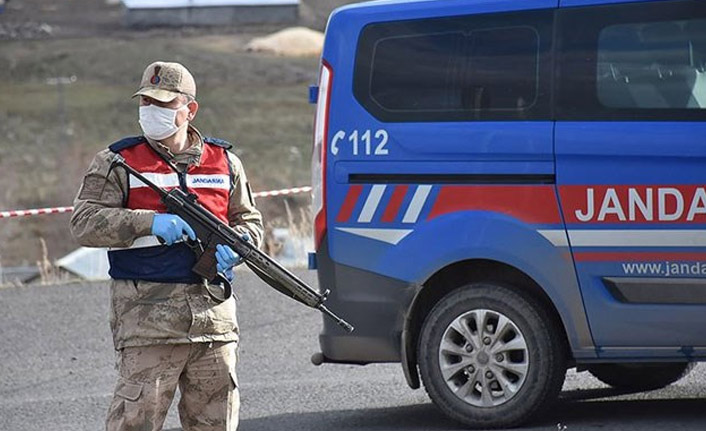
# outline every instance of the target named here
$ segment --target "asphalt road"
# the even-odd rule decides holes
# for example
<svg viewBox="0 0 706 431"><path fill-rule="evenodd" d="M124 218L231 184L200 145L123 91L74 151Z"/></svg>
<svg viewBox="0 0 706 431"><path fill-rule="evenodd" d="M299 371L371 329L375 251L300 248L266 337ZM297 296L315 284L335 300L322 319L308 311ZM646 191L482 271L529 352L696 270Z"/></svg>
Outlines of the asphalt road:
<svg viewBox="0 0 706 431"><path fill-rule="evenodd" d="M399 364L385 364L362 366L333 365L313 366L308 359L317 349L321 318L317 313L289 300L260 282L248 271L239 274L239 317L242 333L239 375L242 396L241 431L320 430L457 430L463 428L444 417L431 403L423 390L413 391L407 387ZM0 431L74 431L102 429L116 376L108 322L108 290L105 283L0 289ZM586 373L569 372L560 404L550 413L524 429L554 431L561 423L568 431L581 430L706 430L706 366L700 364L689 376L666 389L647 393L621 394L603 385ZM164 430L181 430L173 407ZM312 272L300 271L302 277L315 284Z"/></svg>

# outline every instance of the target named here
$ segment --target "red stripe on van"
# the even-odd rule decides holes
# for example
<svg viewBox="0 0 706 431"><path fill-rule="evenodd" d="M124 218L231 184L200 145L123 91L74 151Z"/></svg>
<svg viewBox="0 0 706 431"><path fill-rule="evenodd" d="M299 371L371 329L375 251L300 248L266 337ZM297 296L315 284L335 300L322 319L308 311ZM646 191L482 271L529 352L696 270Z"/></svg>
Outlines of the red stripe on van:
<svg viewBox="0 0 706 431"><path fill-rule="evenodd" d="M385 211L383 214L381 221L384 222L393 222L397 216L403 200L408 190L408 185L399 185L395 187L395 188Z"/></svg>
<svg viewBox="0 0 706 431"><path fill-rule="evenodd" d="M706 262L706 253L672 252L663 253L661 252L579 252L574 254L574 257L577 262L599 262L604 261L608 262L612 261L619 262L661 262L665 261L678 262Z"/></svg>
<svg viewBox="0 0 706 431"><path fill-rule="evenodd" d="M341 223L345 223L350 219L356 204L361 194L363 189L363 185L352 185L349 189L346 197L343 204L340 209L335 222Z"/></svg>
<svg viewBox="0 0 706 431"><path fill-rule="evenodd" d="M556 196L553 185L526 185L508 186L481 185L477 186L446 186L442 187L429 215L428 220L450 213L462 211L482 211L499 212L531 224L560 224L561 220Z"/></svg>

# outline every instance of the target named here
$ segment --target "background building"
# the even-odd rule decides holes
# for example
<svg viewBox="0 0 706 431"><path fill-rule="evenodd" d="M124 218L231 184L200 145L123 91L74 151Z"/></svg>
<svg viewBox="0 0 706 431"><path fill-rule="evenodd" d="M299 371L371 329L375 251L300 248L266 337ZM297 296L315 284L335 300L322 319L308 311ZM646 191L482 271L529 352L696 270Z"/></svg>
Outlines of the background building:
<svg viewBox="0 0 706 431"><path fill-rule="evenodd" d="M290 23L297 22L300 0L122 0L125 10L125 24L132 27L161 26L206 26L263 23Z"/></svg>

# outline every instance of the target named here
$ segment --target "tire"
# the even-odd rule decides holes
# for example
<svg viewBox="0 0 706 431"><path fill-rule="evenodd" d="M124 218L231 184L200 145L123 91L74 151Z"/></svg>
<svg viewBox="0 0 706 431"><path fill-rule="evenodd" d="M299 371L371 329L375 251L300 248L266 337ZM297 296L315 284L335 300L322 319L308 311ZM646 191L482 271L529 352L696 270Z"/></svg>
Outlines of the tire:
<svg viewBox="0 0 706 431"><path fill-rule="evenodd" d="M549 313L531 297L527 297L508 287L489 283L468 284L453 291L440 300L428 315L422 327L418 348L420 374L426 390L433 402L448 416L472 428L492 428L517 426L539 413L555 401L561 389L566 373L566 348L564 339ZM485 331L479 331L480 327L485 327Z"/></svg>
<svg viewBox="0 0 706 431"><path fill-rule="evenodd" d="M601 381L615 388L636 391L644 391L657 389L665 387L679 380L689 373L695 364L692 363L618 363L614 364L598 364L587 367L590 373Z"/></svg>

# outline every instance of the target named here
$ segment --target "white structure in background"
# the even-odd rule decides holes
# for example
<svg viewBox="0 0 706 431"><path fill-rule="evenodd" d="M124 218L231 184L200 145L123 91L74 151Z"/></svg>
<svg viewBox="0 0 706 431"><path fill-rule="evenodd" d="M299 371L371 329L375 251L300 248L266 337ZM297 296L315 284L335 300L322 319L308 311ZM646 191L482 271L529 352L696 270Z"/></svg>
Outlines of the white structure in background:
<svg viewBox="0 0 706 431"><path fill-rule="evenodd" d="M109 265L107 254L107 249L82 247L55 261L55 265L82 279L90 281L110 280L108 273ZM274 258L285 267L306 267L308 262L308 251L313 249L313 241L312 237L302 238L291 234L288 228L277 228L273 230L273 238L280 245ZM36 267L33 271L36 275Z"/></svg>
<svg viewBox="0 0 706 431"><path fill-rule="evenodd" d="M129 26L137 27L158 26L219 26L252 23L292 23L298 19L298 11L300 0L122 0L125 10L125 23Z"/></svg>
<svg viewBox="0 0 706 431"><path fill-rule="evenodd" d="M107 280L110 278L108 274L109 265L107 255L107 249L97 248L90 248L82 247L55 261L57 266L85 280L93 281L100 280Z"/></svg>

